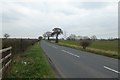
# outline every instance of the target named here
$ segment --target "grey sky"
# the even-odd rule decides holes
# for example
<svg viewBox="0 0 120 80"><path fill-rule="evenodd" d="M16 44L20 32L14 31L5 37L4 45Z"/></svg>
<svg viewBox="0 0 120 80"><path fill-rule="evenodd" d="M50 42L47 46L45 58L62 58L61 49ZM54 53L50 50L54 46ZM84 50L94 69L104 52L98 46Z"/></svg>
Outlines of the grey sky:
<svg viewBox="0 0 120 80"><path fill-rule="evenodd" d="M36 38L41 35L47 31L53 31L51 30L55 27L59 27L64 31L68 34L66 35L74 34L82 36L90 36L95 35L99 38L104 38L117 37L118 35L118 3L116 2L93 2L82 2L79 0L61 0L57 1L41 0L37 2L36 0L31 2L32 1L28 2L27 0L25 1L3 2L0 5L2 6L2 10L0 13L0 18L2 14L2 20L0 20L0 24L2 24L2 33L1 37L4 33L7 33L11 35L11 37L25 37Z"/></svg>

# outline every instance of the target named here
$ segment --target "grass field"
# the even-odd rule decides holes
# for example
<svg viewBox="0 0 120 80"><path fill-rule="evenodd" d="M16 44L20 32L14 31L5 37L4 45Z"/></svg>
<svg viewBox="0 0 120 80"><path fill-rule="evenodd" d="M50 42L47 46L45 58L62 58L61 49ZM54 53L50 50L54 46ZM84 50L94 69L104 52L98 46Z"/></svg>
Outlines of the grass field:
<svg viewBox="0 0 120 80"><path fill-rule="evenodd" d="M118 41L116 40L114 41L97 41L93 42L93 44L89 47L96 48L104 50L117 51L118 51Z"/></svg>
<svg viewBox="0 0 120 80"><path fill-rule="evenodd" d="M109 40L99 40L93 41L91 45L90 46L85 49L87 50L82 49L82 47L80 45L80 41L65 40L60 40L58 44L58 45L65 46L77 49L90 52L97 54L98 54L110 57L120 59L120 54L118 54L118 50L120 49L120 47L118 48L118 41L116 40L111 41ZM53 40L52 42L54 43Z"/></svg>
<svg viewBox="0 0 120 80"><path fill-rule="evenodd" d="M92 43L92 44L88 47L93 48L104 50L117 51L118 51L118 41L116 40L112 41L109 41L105 40L107 41L101 40L97 40L93 42ZM75 45L80 46L80 42L78 41L72 41L64 40L66 41L61 41L59 42L70 44L71 45Z"/></svg>
<svg viewBox="0 0 120 80"><path fill-rule="evenodd" d="M13 57L13 62L12 62L10 71L8 73L7 78L54 78L55 76L53 71L50 65L47 60L45 55L43 53L42 48L41 50L40 45L41 44L37 43L35 45L27 49L24 53L20 54L16 54L14 58Z"/></svg>

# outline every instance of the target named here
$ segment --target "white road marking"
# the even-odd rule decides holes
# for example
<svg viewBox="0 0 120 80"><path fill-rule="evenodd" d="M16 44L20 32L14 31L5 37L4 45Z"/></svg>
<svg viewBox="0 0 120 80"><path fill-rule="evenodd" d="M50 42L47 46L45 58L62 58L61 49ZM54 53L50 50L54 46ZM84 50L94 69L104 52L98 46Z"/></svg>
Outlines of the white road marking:
<svg viewBox="0 0 120 80"><path fill-rule="evenodd" d="M57 49L57 47L53 46L52 47Z"/></svg>
<svg viewBox="0 0 120 80"><path fill-rule="evenodd" d="M106 66L103 67L105 68L116 73L120 74L120 72L113 69Z"/></svg>
<svg viewBox="0 0 120 80"><path fill-rule="evenodd" d="M76 57L80 57L79 56L69 52L65 50L61 50L66 53L67 53Z"/></svg>

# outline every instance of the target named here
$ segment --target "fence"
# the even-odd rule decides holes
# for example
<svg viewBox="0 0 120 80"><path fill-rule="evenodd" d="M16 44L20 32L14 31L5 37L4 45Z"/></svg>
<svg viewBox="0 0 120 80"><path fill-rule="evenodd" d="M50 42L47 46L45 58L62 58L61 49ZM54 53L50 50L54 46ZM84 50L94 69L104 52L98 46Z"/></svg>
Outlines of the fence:
<svg viewBox="0 0 120 80"><path fill-rule="evenodd" d="M0 59L1 57L0 64L0 80L5 77L6 73L7 70L12 60L12 56L10 55L12 55L11 51L12 47L10 47L0 50Z"/></svg>

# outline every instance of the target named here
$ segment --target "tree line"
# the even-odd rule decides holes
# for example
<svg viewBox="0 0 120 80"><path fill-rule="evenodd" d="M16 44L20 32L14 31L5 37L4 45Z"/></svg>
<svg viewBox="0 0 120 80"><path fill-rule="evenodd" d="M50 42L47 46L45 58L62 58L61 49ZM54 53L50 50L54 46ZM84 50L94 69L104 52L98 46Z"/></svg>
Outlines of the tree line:
<svg viewBox="0 0 120 80"><path fill-rule="evenodd" d="M44 39L48 38L46 39L50 40L50 37L54 37L55 36L56 37L55 42L58 43L59 41L58 37L59 37L60 34L63 34L63 30L60 28L56 28L52 29L52 31L48 31L43 34L43 40ZM41 39L42 37L40 35L39 39Z"/></svg>
<svg viewBox="0 0 120 80"><path fill-rule="evenodd" d="M86 49L86 47L90 45L92 42L92 41L97 39L98 38L94 35L90 37L92 38L90 38L87 36L77 36L73 34L72 34L65 39L70 40L80 40L80 45L84 48L82 49ZM59 37L60 34L63 34L63 30L60 28L56 28L52 29L52 31L48 31L43 34L43 39L46 39L47 37L47 40L50 40L50 37L54 37L55 36L56 37L55 42L56 43L60 42L59 41L58 37ZM41 41L42 37L42 36L40 36L39 38Z"/></svg>
<svg viewBox="0 0 120 80"><path fill-rule="evenodd" d="M86 50L86 47L90 46L92 43L93 42L97 40L117 40L120 38L108 39L96 39L98 38L94 35L90 37L86 36L76 36L75 34L71 34L67 37L65 38L67 39L63 38L60 39L64 40L67 40L72 41L70 40L79 41L80 42L80 46L82 46L84 50L85 48ZM48 31L43 34L43 39L46 39L47 37L47 40L51 40L50 37L54 37L55 36L56 37L55 42L58 43L59 41L58 37L59 37L60 34L63 34L63 30L60 28L55 28L53 29L51 30L53 31ZM42 39L42 36L40 36L39 39ZM65 34L67 33L64 33L65 37L66 35Z"/></svg>
<svg viewBox="0 0 120 80"><path fill-rule="evenodd" d="M79 40L86 39L97 40L97 37L94 35L90 37L86 36L77 36L74 34L69 34L71 35L66 38L68 40Z"/></svg>

